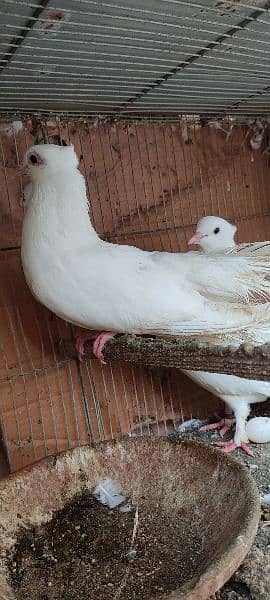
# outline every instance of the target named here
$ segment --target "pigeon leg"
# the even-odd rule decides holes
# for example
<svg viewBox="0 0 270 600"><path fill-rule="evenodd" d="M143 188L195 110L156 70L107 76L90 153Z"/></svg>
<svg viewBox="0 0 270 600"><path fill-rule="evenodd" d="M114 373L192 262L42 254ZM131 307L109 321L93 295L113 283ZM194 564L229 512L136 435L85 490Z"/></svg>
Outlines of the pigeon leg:
<svg viewBox="0 0 270 600"><path fill-rule="evenodd" d="M235 410L236 422L236 428L234 438L234 440L237 446L239 446L243 443L248 445L249 440L248 436L246 432L246 423L248 415L249 415L250 409L248 404L236 408Z"/></svg>
<svg viewBox="0 0 270 600"><path fill-rule="evenodd" d="M233 440L225 442L218 442L215 444L221 448L223 452L228 453L236 449L237 448L241 448L247 455L254 456L248 445L249 441L248 437L246 433L246 420L249 414L250 410L249 405L244 398L240 399L239 397L235 400L234 411L236 423L236 428Z"/></svg>

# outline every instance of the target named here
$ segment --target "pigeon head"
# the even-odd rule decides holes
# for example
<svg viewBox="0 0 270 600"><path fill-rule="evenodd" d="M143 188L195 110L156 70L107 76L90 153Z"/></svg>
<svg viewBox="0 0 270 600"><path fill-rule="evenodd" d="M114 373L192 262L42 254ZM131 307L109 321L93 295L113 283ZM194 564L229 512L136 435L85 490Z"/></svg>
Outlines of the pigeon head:
<svg viewBox="0 0 270 600"><path fill-rule="evenodd" d="M74 150L73 146L62 146L51 144L44 144L40 145L36 145L29 148L25 156L24 164L27 172L30 176L33 182L40 182L57 177L63 173L67 174L72 170L77 169L78 165L78 158Z"/></svg>
<svg viewBox="0 0 270 600"><path fill-rule="evenodd" d="M229 248L235 245L234 236L237 230L236 226L233 225L224 219L216 216L210 216L202 218L198 223L196 231L187 244L198 244L204 252L208 253Z"/></svg>

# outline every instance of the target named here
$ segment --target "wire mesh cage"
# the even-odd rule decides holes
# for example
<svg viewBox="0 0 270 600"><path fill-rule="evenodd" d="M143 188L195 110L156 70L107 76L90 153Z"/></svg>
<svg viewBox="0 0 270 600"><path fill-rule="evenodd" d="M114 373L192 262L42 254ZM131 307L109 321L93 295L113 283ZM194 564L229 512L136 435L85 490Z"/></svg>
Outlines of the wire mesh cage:
<svg viewBox="0 0 270 600"><path fill-rule="evenodd" d="M92 358L81 364L67 353L65 343L59 344L59 340L72 340L72 328L49 313L31 297L25 283L20 264L20 243L23 212L23 191L27 182L16 176L16 170L28 147L35 143L73 143L80 160L80 169L86 179L92 223L103 239L118 243L133 244L143 249L172 251L187 250L187 241L200 217L209 214L218 214L238 225L238 241L267 240L270 223L269 201L268 130L270 71L269 2L152 0L119 2L86 0L29 2L22 0L3 0L0 7L1 25L0 109L1 293L0 315L1 323L0 402L2 436L10 470L15 470L46 455L86 443L120 436L135 429L138 434L150 432L165 433L190 416L204 417L219 402L187 379L179 371L113 362L102 367Z"/></svg>

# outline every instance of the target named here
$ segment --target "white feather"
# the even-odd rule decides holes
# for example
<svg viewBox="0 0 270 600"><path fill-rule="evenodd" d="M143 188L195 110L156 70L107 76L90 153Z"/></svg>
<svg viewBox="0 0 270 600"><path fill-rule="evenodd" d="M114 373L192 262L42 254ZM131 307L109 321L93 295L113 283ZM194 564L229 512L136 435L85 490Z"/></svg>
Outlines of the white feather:
<svg viewBox="0 0 270 600"><path fill-rule="evenodd" d="M18 134L18 133L24 129L24 125L22 121L18 120L17 121L13 121L10 123L1 123L0 126L0 132L10 137L11 137Z"/></svg>
<svg viewBox="0 0 270 600"><path fill-rule="evenodd" d="M99 482L94 491L93 494L102 504L107 506L112 509L118 506L124 502L125 498L121 493L121 486L115 481L110 478L108 478Z"/></svg>

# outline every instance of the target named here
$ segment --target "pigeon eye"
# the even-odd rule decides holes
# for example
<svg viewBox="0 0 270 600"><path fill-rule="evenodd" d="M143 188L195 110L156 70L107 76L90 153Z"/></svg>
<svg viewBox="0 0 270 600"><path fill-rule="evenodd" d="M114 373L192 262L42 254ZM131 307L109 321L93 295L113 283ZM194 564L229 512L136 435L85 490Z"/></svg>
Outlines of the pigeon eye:
<svg viewBox="0 0 270 600"><path fill-rule="evenodd" d="M29 160L32 165L36 165L38 163L38 159L36 155L35 154L31 154L29 157Z"/></svg>
<svg viewBox="0 0 270 600"><path fill-rule="evenodd" d="M220 232L220 228L218 227L217 226L214 230L214 234L218 234Z"/></svg>

